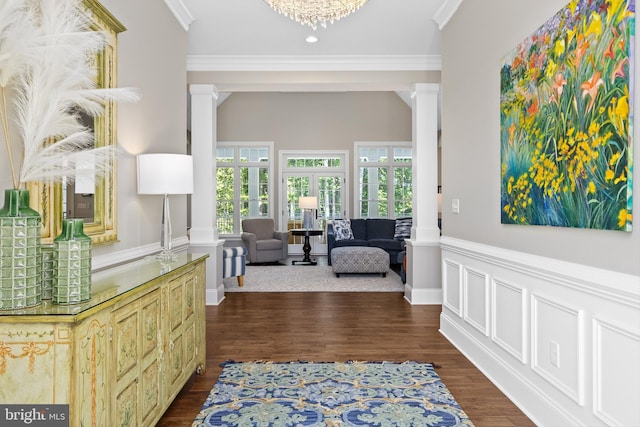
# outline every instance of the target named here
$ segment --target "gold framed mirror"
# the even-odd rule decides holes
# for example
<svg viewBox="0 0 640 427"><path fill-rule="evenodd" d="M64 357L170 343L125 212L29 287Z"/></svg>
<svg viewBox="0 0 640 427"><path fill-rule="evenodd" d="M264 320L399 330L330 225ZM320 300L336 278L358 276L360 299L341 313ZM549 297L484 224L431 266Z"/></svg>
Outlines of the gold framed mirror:
<svg viewBox="0 0 640 427"><path fill-rule="evenodd" d="M27 184L31 197L31 207L41 213L42 221L42 244L52 243L61 231L63 218L70 217L84 218L84 230L94 244L117 241L117 190L116 186L117 160L114 150L109 171L103 177L96 177L94 192L76 193L74 183L63 188L63 184L51 184L32 182ZM97 71L97 86L104 88L117 88L117 35L127 29L97 0L83 0L93 19L93 29L103 31L107 38L105 49L95 57L95 64ZM105 104L103 115L89 119L88 126L93 128L96 147L112 145L116 145L117 126L116 102L110 101Z"/></svg>

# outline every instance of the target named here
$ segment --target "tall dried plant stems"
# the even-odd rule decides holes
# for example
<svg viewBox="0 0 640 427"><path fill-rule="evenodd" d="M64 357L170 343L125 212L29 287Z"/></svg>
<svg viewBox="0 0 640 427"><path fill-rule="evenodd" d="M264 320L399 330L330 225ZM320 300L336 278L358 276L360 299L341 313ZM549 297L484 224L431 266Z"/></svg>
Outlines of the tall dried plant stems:
<svg viewBox="0 0 640 427"><path fill-rule="evenodd" d="M107 102L138 100L138 93L129 89L105 89L96 87L95 79L97 70L89 59L103 49L106 41L103 33L91 30L91 21L82 0L0 0L0 85L3 89L2 120L9 153L12 157L10 124L16 126L15 133L22 144L23 152L19 171L12 165L14 185L18 188L29 181L53 182L74 181L79 170L93 170L100 176L111 166L110 161L114 147L95 147L93 134L80 117L85 114L94 117L101 115ZM7 108L7 99L12 107Z"/></svg>
<svg viewBox="0 0 640 427"><path fill-rule="evenodd" d="M16 169L16 164L13 154L13 144L10 127L12 110L10 108L9 90L13 85L16 76L26 71L28 59L32 53L32 48L37 38L37 33L34 28L35 2L28 0L0 0L0 114L11 173L14 188L19 188L19 173Z"/></svg>
<svg viewBox="0 0 640 427"><path fill-rule="evenodd" d="M2 86L0 89L2 102L0 108L0 118L2 122L4 137L7 149L11 172L13 185L14 188L18 188L18 180L15 167L10 136L9 125L8 111L7 104L6 87Z"/></svg>

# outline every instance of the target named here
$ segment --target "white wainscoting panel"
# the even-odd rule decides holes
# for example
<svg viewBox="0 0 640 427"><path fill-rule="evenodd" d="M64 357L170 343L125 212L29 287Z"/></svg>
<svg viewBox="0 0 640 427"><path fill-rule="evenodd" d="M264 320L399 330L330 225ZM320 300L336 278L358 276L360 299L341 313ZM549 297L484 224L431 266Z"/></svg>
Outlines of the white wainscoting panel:
<svg viewBox="0 0 640 427"><path fill-rule="evenodd" d="M593 383L594 403L594 414L609 426L640 426L640 410L638 406L640 401L640 389L636 388L629 393L623 394L619 393L620 387L630 381L640 379L640 334L638 330L633 331L628 328L618 326L597 317L593 319L594 343L593 347L594 361ZM617 369L618 364L628 367L627 371Z"/></svg>
<svg viewBox="0 0 640 427"><path fill-rule="evenodd" d="M626 274L495 247L443 236L441 240L443 303L439 330L538 426L640 427L640 412L637 405L640 400L640 276Z"/></svg>
<svg viewBox="0 0 640 427"><path fill-rule="evenodd" d="M485 273L468 267L463 269L463 288L464 314L464 320L486 336L489 336L489 316L490 312L489 283L489 276Z"/></svg>
<svg viewBox="0 0 640 427"><path fill-rule="evenodd" d="M581 406L584 404L584 347L582 314L580 310L573 308L556 301L534 294L532 296L532 307L531 311L532 323L532 369L541 376Z"/></svg>
<svg viewBox="0 0 640 427"><path fill-rule="evenodd" d="M458 316L462 316L462 279L462 268L460 264L443 258L442 264L443 282L447 283L447 287L443 287L443 305L446 307Z"/></svg>
<svg viewBox="0 0 640 427"><path fill-rule="evenodd" d="M528 314L527 297L527 293L525 289L495 278L492 282L492 305L493 309L491 313L492 317L492 340L498 345L522 363L527 363L528 359L528 325L527 318Z"/></svg>

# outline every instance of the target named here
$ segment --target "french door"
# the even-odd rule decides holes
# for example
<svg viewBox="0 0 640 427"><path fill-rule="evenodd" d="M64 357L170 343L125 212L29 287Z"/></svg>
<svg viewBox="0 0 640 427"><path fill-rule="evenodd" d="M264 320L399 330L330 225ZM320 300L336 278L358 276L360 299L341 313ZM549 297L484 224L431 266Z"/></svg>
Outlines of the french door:
<svg viewBox="0 0 640 427"><path fill-rule="evenodd" d="M282 178L282 198L284 205L282 211L282 219L281 224L286 224L287 229L294 229L303 228L303 210L299 206L299 198L303 196L316 196L319 204L313 212L313 228L323 230L323 234L319 237L311 237L311 253L317 255L326 254L326 224L328 220L345 217L346 213L346 181L345 172L342 168L344 161L333 163L327 159L335 159L331 155L305 154L298 153L287 156L284 163L290 166L283 171ZM289 252L293 254L303 254L304 237L289 235ZM301 156L305 158L304 162L299 161ZM336 163L341 167L335 167Z"/></svg>

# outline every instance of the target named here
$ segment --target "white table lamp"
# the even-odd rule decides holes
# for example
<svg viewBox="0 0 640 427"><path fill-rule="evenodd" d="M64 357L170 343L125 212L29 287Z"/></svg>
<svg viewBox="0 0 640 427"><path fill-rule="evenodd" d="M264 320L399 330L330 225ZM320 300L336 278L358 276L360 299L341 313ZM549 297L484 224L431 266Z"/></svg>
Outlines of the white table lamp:
<svg viewBox="0 0 640 427"><path fill-rule="evenodd" d="M317 209L318 203L317 197L313 196L303 196L299 198L299 208L303 209L303 229L313 229L313 210Z"/></svg>
<svg viewBox="0 0 640 427"><path fill-rule="evenodd" d="M137 156L138 190L138 194L145 195L163 195L163 203L161 237L161 251L156 258L162 261L173 261L176 257L172 250L171 226L168 194L193 194L193 161L191 156L180 154L157 154L143 154Z"/></svg>

